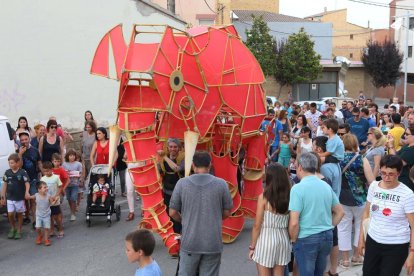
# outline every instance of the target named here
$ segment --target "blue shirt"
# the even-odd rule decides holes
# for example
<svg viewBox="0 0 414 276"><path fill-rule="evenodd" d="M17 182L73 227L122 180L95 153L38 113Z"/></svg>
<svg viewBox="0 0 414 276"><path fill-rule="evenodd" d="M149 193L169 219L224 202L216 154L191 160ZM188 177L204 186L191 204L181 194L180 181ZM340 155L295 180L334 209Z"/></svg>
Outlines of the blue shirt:
<svg viewBox="0 0 414 276"><path fill-rule="evenodd" d="M154 259L151 263L141 268L138 268L136 271L135 276L162 276L162 273L159 266L155 260Z"/></svg>
<svg viewBox="0 0 414 276"><path fill-rule="evenodd" d="M344 153L345 153L343 141L341 140L339 136L335 134L332 138L329 138L326 144L326 151L331 153L331 155L340 161L344 159Z"/></svg>
<svg viewBox="0 0 414 276"><path fill-rule="evenodd" d="M338 197L335 194L330 186L325 182L312 174L301 179L301 182L292 187L290 196L289 209L291 211L299 212L299 234L298 238L303 238L332 229L333 229L332 220L332 207L339 203Z"/></svg>
<svg viewBox="0 0 414 276"><path fill-rule="evenodd" d="M375 122L372 118L368 117L367 119L369 123L370 127L377 127Z"/></svg>
<svg viewBox="0 0 414 276"><path fill-rule="evenodd" d="M275 120L275 125L273 131L275 135L275 138L272 144L272 147L277 147L279 146L280 138L279 131L283 131L283 127L279 120Z"/></svg>
<svg viewBox="0 0 414 276"><path fill-rule="evenodd" d="M367 139L367 133L370 127L368 120L361 118L360 119L358 122L354 121L354 118L350 118L347 122L350 126L350 132L356 136L358 140L359 144L366 141Z"/></svg>
<svg viewBox="0 0 414 276"><path fill-rule="evenodd" d="M339 163L324 163L326 164L322 164L320 171L321 174L327 179L328 179L332 186L332 189L338 198L340 194L341 190L342 178L342 172Z"/></svg>

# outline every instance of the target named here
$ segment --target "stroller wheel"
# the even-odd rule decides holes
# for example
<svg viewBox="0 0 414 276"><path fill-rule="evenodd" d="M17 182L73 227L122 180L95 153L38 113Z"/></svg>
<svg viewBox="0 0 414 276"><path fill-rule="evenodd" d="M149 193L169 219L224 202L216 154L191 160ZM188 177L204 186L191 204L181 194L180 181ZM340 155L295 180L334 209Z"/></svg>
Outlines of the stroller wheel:
<svg viewBox="0 0 414 276"><path fill-rule="evenodd" d="M120 221L121 215L121 207L122 206L118 205L116 207L116 220L119 221Z"/></svg>
<svg viewBox="0 0 414 276"><path fill-rule="evenodd" d="M107 220L107 226L110 227L112 223L112 221L111 220Z"/></svg>
<svg viewBox="0 0 414 276"><path fill-rule="evenodd" d="M87 227L91 227L91 220L87 219L86 221L87 225Z"/></svg>

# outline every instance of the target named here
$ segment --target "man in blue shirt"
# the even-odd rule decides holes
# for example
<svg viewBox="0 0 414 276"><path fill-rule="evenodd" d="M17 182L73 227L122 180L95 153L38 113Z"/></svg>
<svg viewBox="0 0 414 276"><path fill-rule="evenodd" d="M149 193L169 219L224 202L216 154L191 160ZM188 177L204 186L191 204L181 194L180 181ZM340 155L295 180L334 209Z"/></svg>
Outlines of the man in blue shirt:
<svg viewBox="0 0 414 276"><path fill-rule="evenodd" d="M293 243L293 249L299 270L300 275L323 275L326 265L327 258L333 246L333 234L332 229L339 223L343 216L344 212L337 197L330 186L316 176L316 172L318 167L318 158L312 153L304 153L300 155L297 164L297 174L301 182L293 186L291 190L289 208L290 212L289 229L289 234Z"/></svg>
<svg viewBox="0 0 414 276"><path fill-rule="evenodd" d="M367 120L368 120L370 127L376 127L376 122L369 116L369 112L368 108L364 108L366 107L362 108L361 109L361 118L363 118Z"/></svg>
<svg viewBox="0 0 414 276"><path fill-rule="evenodd" d="M356 136L358 140L360 148L361 149L365 148L365 144L361 144L367 141L367 134L370 127L369 123L366 119L362 118L361 117L360 110L358 107L354 107L352 111L352 113L353 117L348 120L347 122L350 126L350 132Z"/></svg>

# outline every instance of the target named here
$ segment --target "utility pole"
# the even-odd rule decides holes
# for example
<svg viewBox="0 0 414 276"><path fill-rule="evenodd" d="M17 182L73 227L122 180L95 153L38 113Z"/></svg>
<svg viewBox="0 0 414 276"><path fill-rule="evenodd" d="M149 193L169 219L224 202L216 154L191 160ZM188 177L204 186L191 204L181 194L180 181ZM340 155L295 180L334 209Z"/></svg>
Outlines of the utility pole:
<svg viewBox="0 0 414 276"><path fill-rule="evenodd" d="M407 105L407 87L408 61L408 52L409 26L409 21L410 15L408 9L407 11L405 21L405 31L406 29L405 35L404 62L404 72L405 70L404 79L404 105Z"/></svg>
<svg viewBox="0 0 414 276"><path fill-rule="evenodd" d="M175 14L175 0L167 0L167 9L174 14Z"/></svg>

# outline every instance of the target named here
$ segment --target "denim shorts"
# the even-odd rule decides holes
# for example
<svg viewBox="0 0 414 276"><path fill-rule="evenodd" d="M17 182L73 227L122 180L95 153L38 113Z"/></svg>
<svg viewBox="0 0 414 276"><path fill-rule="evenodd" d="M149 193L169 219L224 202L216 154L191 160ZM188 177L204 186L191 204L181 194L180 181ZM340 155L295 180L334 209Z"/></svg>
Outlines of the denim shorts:
<svg viewBox="0 0 414 276"><path fill-rule="evenodd" d="M38 192L37 188L37 184L38 180L36 179L34 179L30 181L30 183L29 194L32 195L36 194Z"/></svg>
<svg viewBox="0 0 414 276"><path fill-rule="evenodd" d="M38 228L50 229L51 221L51 220L50 216L46 217L42 217L36 216L36 223L35 227Z"/></svg>
<svg viewBox="0 0 414 276"><path fill-rule="evenodd" d="M77 186L68 186L66 189L66 197L68 201L71 201L76 202L78 198L78 193L79 187Z"/></svg>

